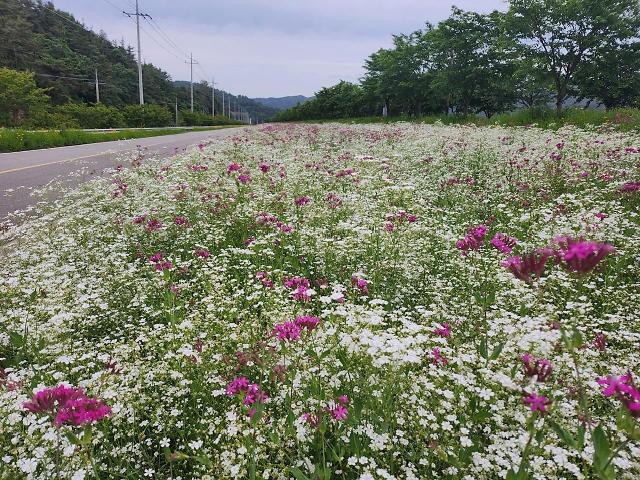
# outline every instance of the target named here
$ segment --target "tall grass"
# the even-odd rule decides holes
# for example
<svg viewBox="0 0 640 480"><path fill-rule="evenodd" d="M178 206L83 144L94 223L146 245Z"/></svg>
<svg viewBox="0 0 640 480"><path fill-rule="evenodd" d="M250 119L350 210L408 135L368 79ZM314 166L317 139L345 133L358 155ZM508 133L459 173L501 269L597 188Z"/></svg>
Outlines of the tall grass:
<svg viewBox="0 0 640 480"><path fill-rule="evenodd" d="M567 125L571 125L586 129L605 126L621 131L640 131L640 109L629 108L608 110L582 109L567 109L559 115L555 110L544 108L530 108L508 113L496 114L490 118L474 115L433 115L421 117L410 117L406 116L392 117L364 117L343 119L308 121L314 123L340 122L356 124L379 123L391 123L404 121L428 124L439 122L445 125L460 124L474 124L480 126L496 125L507 126L522 126L535 125L541 128L557 129Z"/></svg>
<svg viewBox="0 0 640 480"><path fill-rule="evenodd" d="M186 130L172 129L150 130L124 130L105 132L89 132L81 130L63 130L31 131L19 129L0 129L0 153L13 152L92 143L169 135L182 133ZM201 131L217 129L226 127L221 126L217 127L197 128L188 131Z"/></svg>

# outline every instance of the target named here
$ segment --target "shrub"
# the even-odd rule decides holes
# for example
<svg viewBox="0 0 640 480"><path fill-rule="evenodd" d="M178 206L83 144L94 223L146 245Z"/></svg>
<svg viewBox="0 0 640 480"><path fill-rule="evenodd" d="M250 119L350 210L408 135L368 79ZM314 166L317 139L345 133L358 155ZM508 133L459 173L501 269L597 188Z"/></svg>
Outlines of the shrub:
<svg viewBox="0 0 640 480"><path fill-rule="evenodd" d="M172 125L174 120L170 111L165 107L158 105L148 104L150 105L127 105L121 110L127 127L136 128L147 128L168 126Z"/></svg>

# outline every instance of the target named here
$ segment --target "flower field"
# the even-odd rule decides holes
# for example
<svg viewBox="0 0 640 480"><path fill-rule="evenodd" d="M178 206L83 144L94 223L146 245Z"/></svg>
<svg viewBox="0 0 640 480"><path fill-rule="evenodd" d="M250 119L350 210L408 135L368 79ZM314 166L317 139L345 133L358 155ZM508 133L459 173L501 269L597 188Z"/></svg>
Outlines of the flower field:
<svg viewBox="0 0 640 480"><path fill-rule="evenodd" d="M565 128L556 132L521 128L397 124L393 126L266 126L163 160L141 158L69 193L52 211L5 234L13 239L2 251L0 285L0 479L332 479L640 479L640 136Z"/></svg>

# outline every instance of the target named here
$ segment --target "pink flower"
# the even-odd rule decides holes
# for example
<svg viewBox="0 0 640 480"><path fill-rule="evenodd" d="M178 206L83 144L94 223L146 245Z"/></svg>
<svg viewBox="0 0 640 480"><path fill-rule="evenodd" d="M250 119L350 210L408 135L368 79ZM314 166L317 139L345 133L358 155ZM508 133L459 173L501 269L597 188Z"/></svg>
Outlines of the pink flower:
<svg viewBox="0 0 640 480"><path fill-rule="evenodd" d="M309 413L305 413L302 415L302 419L311 426L315 428L319 425L320 421L320 417L316 414Z"/></svg>
<svg viewBox="0 0 640 480"><path fill-rule="evenodd" d="M259 166L260 169L262 173L268 173L272 166L266 163L261 163Z"/></svg>
<svg viewBox="0 0 640 480"><path fill-rule="evenodd" d="M450 326L448 323L444 323L443 322L442 327L434 329L433 333L442 337L447 338L450 336L451 332Z"/></svg>
<svg viewBox="0 0 640 480"><path fill-rule="evenodd" d="M295 205L298 207L306 205L311 201L309 197L307 196L303 196L294 200Z"/></svg>
<svg viewBox="0 0 640 480"><path fill-rule="evenodd" d="M340 208L342 205L342 200L338 195L331 193L327 195L325 199L328 203L330 207L330 208L335 209Z"/></svg>
<svg viewBox="0 0 640 480"><path fill-rule="evenodd" d="M348 415L348 410L345 406L341 405L337 405L332 409L330 409L330 413L335 420L339 421L345 421Z"/></svg>
<svg viewBox="0 0 640 480"><path fill-rule="evenodd" d="M598 379L597 382L605 387L601 394L607 397L615 396L627 409L632 416L636 418L640 418L640 391L635 387L632 375L629 373L620 377L612 376Z"/></svg>
<svg viewBox="0 0 640 480"><path fill-rule="evenodd" d="M54 425L59 427L65 424L76 426L81 426L87 424L95 423L102 419L111 415L111 408L98 399L83 396L78 398L68 400L62 408L58 412L54 420Z"/></svg>
<svg viewBox="0 0 640 480"><path fill-rule="evenodd" d="M497 233L492 239L490 243L499 251L505 254L510 254L513 248L517 243L517 239L509 236L503 233Z"/></svg>
<svg viewBox="0 0 640 480"><path fill-rule="evenodd" d="M245 377L237 377L228 384L226 388L226 394L229 396L233 396L242 391L246 391L249 385L249 380Z"/></svg>
<svg viewBox="0 0 640 480"><path fill-rule="evenodd" d="M531 378L535 377L538 382L547 382L553 371L553 367L550 361L545 359L537 359L533 357L528 353L522 355L521 359L524 365L524 372L526 376Z"/></svg>
<svg viewBox="0 0 640 480"><path fill-rule="evenodd" d="M591 242L580 239L574 239L570 237L559 237L555 240L559 247L558 254L564 268L577 273L586 273L590 272L609 254L616 250L612 245L605 243Z"/></svg>
<svg viewBox="0 0 640 480"><path fill-rule="evenodd" d="M146 227L146 231L149 232L153 232L158 230L162 228L163 224L158 220L156 219L152 219L147 223Z"/></svg>
<svg viewBox="0 0 640 480"><path fill-rule="evenodd" d="M196 257L206 259L210 257L210 253L209 250L205 248L200 248L202 249L196 249L195 252Z"/></svg>
<svg viewBox="0 0 640 480"><path fill-rule="evenodd" d="M77 426L96 422L111 415L111 409L98 399L87 396L83 389L62 385L52 388L46 388L34 394L32 400L23 404L24 408L33 413L45 413L51 415L55 426L59 427L65 424Z"/></svg>
<svg viewBox="0 0 640 480"><path fill-rule="evenodd" d="M441 354L440 348L437 347L432 350L432 358L433 356L432 363L435 365L442 365L444 366L448 364L448 360Z"/></svg>
<svg viewBox="0 0 640 480"><path fill-rule="evenodd" d="M303 328L293 322L286 322L279 324L275 325L272 335L276 337L279 341L294 341L299 340L302 329Z"/></svg>
<svg viewBox="0 0 640 480"><path fill-rule="evenodd" d="M235 162L234 162L230 164L229 164L227 169L227 173L230 174L233 172L236 172L241 170L243 166Z"/></svg>
<svg viewBox="0 0 640 480"><path fill-rule="evenodd" d="M640 182L627 182L620 187L620 192L623 193L632 193L640 191Z"/></svg>
<svg viewBox="0 0 640 480"><path fill-rule="evenodd" d="M456 247L460 250L463 256L467 255L468 251L473 250L477 250L483 245L484 241L488 228L486 225L479 225L468 230L467 235L463 239L456 241Z"/></svg>
<svg viewBox="0 0 640 480"><path fill-rule="evenodd" d="M368 290L368 281L365 279L355 274L353 275L352 276L351 281L352 285L358 289L360 294L363 295L368 295L369 291Z"/></svg>
<svg viewBox="0 0 640 480"><path fill-rule="evenodd" d="M545 268L547 261L553 254L553 250L546 248L542 248L532 253L522 256L517 256L511 257L501 262L501 265L510 271L517 278L529 284L533 283L531 276L534 275L539 278L540 278Z"/></svg>
<svg viewBox="0 0 640 480"><path fill-rule="evenodd" d="M319 324L321 320L317 317L311 316L300 316L295 319L294 323L301 328L306 328L310 332L316 328Z"/></svg>
<svg viewBox="0 0 640 480"><path fill-rule="evenodd" d="M177 216L174 221L174 223L178 226L186 227L190 225L190 222L185 217L181 216Z"/></svg>
<svg viewBox="0 0 640 480"><path fill-rule="evenodd" d="M539 396L535 393L531 393L523 399L524 404L529 406L532 412L538 411L542 414L546 413L546 408L551 402L547 397L543 396Z"/></svg>
<svg viewBox="0 0 640 480"><path fill-rule="evenodd" d="M601 352L606 350L607 345L607 341L606 337L604 333L600 332L601 333L597 333L595 338L593 342L592 343L593 347L594 347Z"/></svg>
<svg viewBox="0 0 640 480"><path fill-rule="evenodd" d="M311 300L311 290L308 288L304 286L300 286L294 290L291 295L293 300L304 302L307 302Z"/></svg>
<svg viewBox="0 0 640 480"><path fill-rule="evenodd" d="M141 215L133 218L132 222L137 225L144 223L146 219L146 215Z"/></svg>
<svg viewBox="0 0 640 480"><path fill-rule="evenodd" d="M338 402L343 405L347 405L349 402L349 397L346 395L342 395L338 397Z"/></svg>

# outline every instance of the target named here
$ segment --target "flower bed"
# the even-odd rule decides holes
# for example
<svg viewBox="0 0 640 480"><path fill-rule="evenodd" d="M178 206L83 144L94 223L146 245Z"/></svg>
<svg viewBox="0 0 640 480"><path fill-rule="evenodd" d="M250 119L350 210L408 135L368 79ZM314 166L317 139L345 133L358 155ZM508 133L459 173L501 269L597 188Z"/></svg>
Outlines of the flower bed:
<svg viewBox="0 0 640 480"><path fill-rule="evenodd" d="M399 125L391 126L268 126L162 161L146 159L69 193L52 212L18 228L0 275L0 479L28 478L315 479L483 479L640 478L640 256L640 137L620 134L599 134L568 128L556 132L528 129Z"/></svg>

